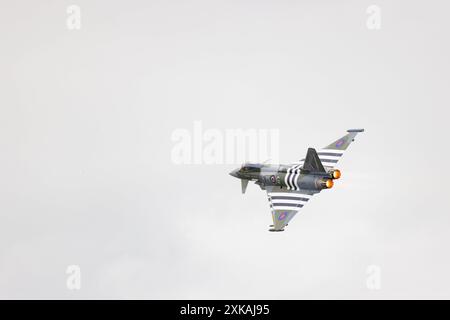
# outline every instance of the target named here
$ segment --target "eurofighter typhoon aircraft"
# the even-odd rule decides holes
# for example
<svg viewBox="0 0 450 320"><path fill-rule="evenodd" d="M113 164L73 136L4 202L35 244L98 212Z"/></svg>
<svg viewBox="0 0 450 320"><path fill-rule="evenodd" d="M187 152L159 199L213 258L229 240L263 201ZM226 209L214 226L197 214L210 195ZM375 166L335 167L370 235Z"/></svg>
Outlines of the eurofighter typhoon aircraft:
<svg viewBox="0 0 450 320"><path fill-rule="evenodd" d="M269 204L272 212L273 225L271 225L269 231L283 231L289 222L306 203L316 194L320 192L324 189L329 189L333 187L333 180L340 178L341 172L335 166L341 158L344 152L353 141L357 134L364 131L364 129L350 129L346 135L317 152L314 148L309 148L305 158L296 163L289 165L273 165L254 163L246 163L240 168L233 171L229 174L235 177L241 179L242 193L245 193L249 181L253 181L267 192Z"/></svg>

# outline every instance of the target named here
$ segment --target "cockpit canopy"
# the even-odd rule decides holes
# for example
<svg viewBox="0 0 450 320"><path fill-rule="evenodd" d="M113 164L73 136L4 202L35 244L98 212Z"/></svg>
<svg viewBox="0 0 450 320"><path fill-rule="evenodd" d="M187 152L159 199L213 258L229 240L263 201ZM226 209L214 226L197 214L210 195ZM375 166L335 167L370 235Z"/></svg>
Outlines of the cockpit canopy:
<svg viewBox="0 0 450 320"><path fill-rule="evenodd" d="M241 172L246 173L260 172L263 165L262 164L254 163L246 163L244 164L243 164L240 170Z"/></svg>

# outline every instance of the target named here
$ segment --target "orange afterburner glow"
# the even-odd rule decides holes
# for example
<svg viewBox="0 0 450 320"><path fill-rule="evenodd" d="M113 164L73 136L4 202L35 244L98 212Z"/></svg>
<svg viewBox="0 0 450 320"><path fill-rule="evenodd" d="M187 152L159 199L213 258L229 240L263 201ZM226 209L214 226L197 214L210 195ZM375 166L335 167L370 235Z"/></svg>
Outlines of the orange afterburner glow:
<svg viewBox="0 0 450 320"><path fill-rule="evenodd" d="M338 171L337 169L333 171L332 175L333 179L339 179L341 177L341 173L339 169Z"/></svg>
<svg viewBox="0 0 450 320"><path fill-rule="evenodd" d="M333 180L330 179L326 181L326 187L328 188L332 188L334 183L333 184Z"/></svg>

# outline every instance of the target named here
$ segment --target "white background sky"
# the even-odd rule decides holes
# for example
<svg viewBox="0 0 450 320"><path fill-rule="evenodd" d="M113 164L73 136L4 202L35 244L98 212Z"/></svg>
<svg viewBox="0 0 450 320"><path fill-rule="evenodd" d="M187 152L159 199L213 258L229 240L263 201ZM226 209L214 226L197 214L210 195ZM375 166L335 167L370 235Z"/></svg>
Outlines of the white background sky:
<svg viewBox="0 0 450 320"><path fill-rule="evenodd" d="M450 298L449 204L448 137L450 62L448 5L447 1L183 1L0 1L0 298L220 298L224 299L375 298ZM338 166L344 174L332 190L317 195L291 223L284 233L267 233L271 218L265 193L252 184L242 196L239 181L227 175L234 165L175 165L171 162L172 132L178 128L192 129L194 120L201 120L204 127L222 130L237 128L280 129L280 160L288 163L303 157L308 147L322 147L343 135L350 127L364 127L366 132L359 135ZM66 267L73 264L81 266L82 290L72 292L66 288ZM374 3L382 9L381 29L376 31L366 28L366 8ZM72 3L81 6L81 30L68 31L66 7ZM366 287L368 265L381 267L381 290L371 291Z"/></svg>

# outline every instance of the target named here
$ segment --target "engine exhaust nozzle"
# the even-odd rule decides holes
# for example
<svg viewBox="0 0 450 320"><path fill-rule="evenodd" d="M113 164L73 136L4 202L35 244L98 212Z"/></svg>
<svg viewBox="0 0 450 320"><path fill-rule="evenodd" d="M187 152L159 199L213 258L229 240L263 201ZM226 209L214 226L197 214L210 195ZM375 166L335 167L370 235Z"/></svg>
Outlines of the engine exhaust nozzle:
<svg viewBox="0 0 450 320"><path fill-rule="evenodd" d="M333 179L339 179L341 177L341 173L340 170L336 169L337 170L333 170L331 174L331 175Z"/></svg>

